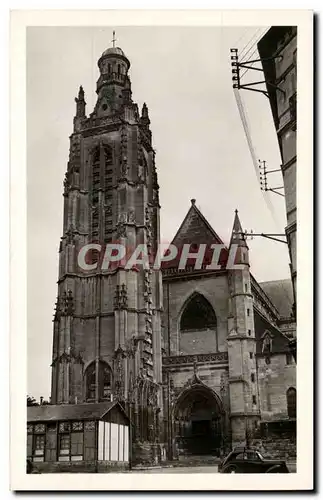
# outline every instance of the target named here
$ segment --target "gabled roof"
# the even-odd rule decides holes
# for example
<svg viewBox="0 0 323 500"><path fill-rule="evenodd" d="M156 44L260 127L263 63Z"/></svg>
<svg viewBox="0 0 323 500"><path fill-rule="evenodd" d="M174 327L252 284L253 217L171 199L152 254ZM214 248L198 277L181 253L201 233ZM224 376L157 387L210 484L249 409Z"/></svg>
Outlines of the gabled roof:
<svg viewBox="0 0 323 500"><path fill-rule="evenodd" d="M177 249L177 255L171 261L162 261L162 269L164 273L176 270L172 275L185 273L198 272L211 272L206 270L206 266L211 263L213 252L212 244L217 244L224 245L223 242L196 206L196 200L192 199L190 208L175 236L172 243ZM179 265L184 245L190 245L190 253L198 252L199 245L206 244L202 267L202 269L197 271L194 269L195 263L195 258L191 258L187 259L185 269L179 270ZM220 253L219 260L219 264L224 270L227 259L228 250L225 246Z"/></svg>
<svg viewBox="0 0 323 500"><path fill-rule="evenodd" d="M223 244L223 242L196 206L196 199L191 199L191 206L188 212L176 234L172 242L175 245L181 246L185 243L203 244L202 243L208 244L215 243Z"/></svg>
<svg viewBox="0 0 323 500"><path fill-rule="evenodd" d="M279 312L280 316L285 317L290 317L291 315L293 303L293 295L292 282L288 279L258 283L264 291Z"/></svg>
<svg viewBox="0 0 323 500"><path fill-rule="evenodd" d="M120 404L116 401L112 402L91 403L73 404L44 405L27 407L27 422L69 420L97 420L101 419L115 407L129 420L126 413Z"/></svg>

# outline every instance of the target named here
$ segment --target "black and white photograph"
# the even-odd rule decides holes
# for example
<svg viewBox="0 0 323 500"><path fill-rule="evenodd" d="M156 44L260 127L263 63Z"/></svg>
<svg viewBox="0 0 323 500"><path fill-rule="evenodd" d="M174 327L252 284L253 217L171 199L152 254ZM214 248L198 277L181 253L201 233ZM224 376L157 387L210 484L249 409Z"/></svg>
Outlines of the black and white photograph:
<svg viewBox="0 0 323 500"><path fill-rule="evenodd" d="M192 489L227 490L251 489L247 474L279 474L274 481L262 478L252 489L310 489L313 468L312 399L311 361L313 336L309 262L311 246L299 240L299 226L310 244L312 236L305 220L311 221L311 111L301 113L311 102L311 93L301 79L311 52L312 13L305 11L297 17L261 14L251 23L245 15L231 24L224 11L220 22L181 22L151 22L120 12L118 17L98 11L96 22L52 22L25 22L24 42L25 66L16 71L24 71L25 99L25 203L26 287L24 332L15 327L13 345L21 345L22 373L13 377L14 421L21 423L10 455L18 457L23 489L54 489L59 476L59 489L89 489L87 475L96 474L90 483L109 490L112 477L119 477L119 489ZM297 156L305 175L308 169L308 183L299 180ZM230 481L225 474L236 474Z"/></svg>

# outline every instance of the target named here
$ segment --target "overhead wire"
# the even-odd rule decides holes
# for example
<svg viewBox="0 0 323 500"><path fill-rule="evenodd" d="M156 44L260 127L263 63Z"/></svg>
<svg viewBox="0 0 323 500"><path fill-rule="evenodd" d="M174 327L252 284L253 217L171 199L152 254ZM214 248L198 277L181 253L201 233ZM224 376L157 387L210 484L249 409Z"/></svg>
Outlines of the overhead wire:
<svg viewBox="0 0 323 500"><path fill-rule="evenodd" d="M251 27L248 27L242 34L234 44L234 47L237 47L240 41L244 38L245 34L249 31L250 28L251 30Z"/></svg>
<svg viewBox="0 0 323 500"><path fill-rule="evenodd" d="M264 35L268 29L267 28L261 32L260 35L257 36L253 43L250 47L245 53L240 55L239 57L241 61L246 62L242 60L246 57L255 46L256 46L256 47L255 51L257 48L257 45L259 41ZM251 56L250 55L248 59L249 61L252 55Z"/></svg>
<svg viewBox="0 0 323 500"><path fill-rule="evenodd" d="M268 28L266 28L260 35L253 44L248 51L242 58L240 55L240 60L244 63L245 63L249 62L257 51L258 50L258 46L257 45L259 41L264 35L268 30ZM254 46L255 48L251 54L248 58L249 59L242 61ZM244 72L242 74L240 78L242 78L250 68L246 68ZM252 66L256 63L254 62L249 64L251 65Z"/></svg>
<svg viewBox="0 0 323 500"><path fill-rule="evenodd" d="M253 47L256 42L253 41L256 40L257 40L259 31L263 30L261 29L263 28L258 28L247 44L245 45L243 49L239 51L240 53L239 58L240 56L241 60L248 54Z"/></svg>
<svg viewBox="0 0 323 500"><path fill-rule="evenodd" d="M244 63L248 63L252 58L255 53L256 53L257 49L257 46L247 61L244 61ZM240 79L245 75L250 68L246 68L244 72L241 74ZM249 64L251 65L249 66L252 66L256 63L254 62Z"/></svg>
<svg viewBox="0 0 323 500"><path fill-rule="evenodd" d="M258 161L258 157L255 150L252 140L250 129L248 122L247 115L243 102L242 98L238 89L234 89L234 93L238 108L240 117L246 137L249 150L258 181L260 184L260 175ZM277 217L271 200L267 193L262 191L263 198L277 228L279 231L279 225Z"/></svg>

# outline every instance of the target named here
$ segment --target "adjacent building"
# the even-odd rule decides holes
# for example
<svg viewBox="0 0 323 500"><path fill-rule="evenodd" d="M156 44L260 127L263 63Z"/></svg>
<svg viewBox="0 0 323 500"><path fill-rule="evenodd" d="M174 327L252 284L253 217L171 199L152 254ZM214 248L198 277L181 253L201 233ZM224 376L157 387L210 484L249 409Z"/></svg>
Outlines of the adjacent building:
<svg viewBox="0 0 323 500"><path fill-rule="evenodd" d="M296 234L297 226L296 175L297 153L297 34L297 28L293 26L275 26L270 28L258 44L259 55L261 59L274 122L276 130L282 161L281 169L283 177L286 205L287 226L285 230L289 249L291 274L294 296L293 313L296 317L297 291Z"/></svg>

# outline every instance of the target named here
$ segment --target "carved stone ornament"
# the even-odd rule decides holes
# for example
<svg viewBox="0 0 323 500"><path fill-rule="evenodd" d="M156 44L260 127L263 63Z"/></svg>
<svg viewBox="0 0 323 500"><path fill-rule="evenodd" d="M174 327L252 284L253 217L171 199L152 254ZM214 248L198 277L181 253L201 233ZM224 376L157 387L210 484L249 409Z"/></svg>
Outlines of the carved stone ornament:
<svg viewBox="0 0 323 500"><path fill-rule="evenodd" d="M119 224L116 229L116 234L117 238L126 238L127 234L127 229L125 224Z"/></svg>
<svg viewBox="0 0 323 500"><path fill-rule="evenodd" d="M163 357L163 366L190 364L194 364L194 361L204 363L209 362L220 363L228 361L228 352L219 352L219 353L191 355L175 356Z"/></svg>
<svg viewBox="0 0 323 500"><path fill-rule="evenodd" d="M121 287L117 284L114 299L114 305L115 309L123 309L127 308L128 305L127 288L125 284L122 284Z"/></svg>
<svg viewBox="0 0 323 500"><path fill-rule="evenodd" d="M67 294L65 290L60 300L60 311L62 315L72 315L74 311L74 300L71 289L70 291L69 289Z"/></svg>
<svg viewBox="0 0 323 500"><path fill-rule="evenodd" d="M135 211L134 209L130 209L128 212L128 223L135 223Z"/></svg>
<svg viewBox="0 0 323 500"><path fill-rule="evenodd" d="M118 219L117 223L120 224L126 223L127 221L127 214L126 212L122 212L118 214Z"/></svg>

